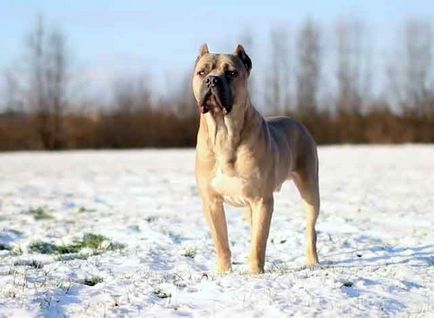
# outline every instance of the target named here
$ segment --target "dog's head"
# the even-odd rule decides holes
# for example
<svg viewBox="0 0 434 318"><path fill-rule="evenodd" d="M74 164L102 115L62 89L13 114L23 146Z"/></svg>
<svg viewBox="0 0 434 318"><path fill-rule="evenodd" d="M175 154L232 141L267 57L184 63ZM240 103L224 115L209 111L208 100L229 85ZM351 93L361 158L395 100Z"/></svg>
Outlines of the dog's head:
<svg viewBox="0 0 434 318"><path fill-rule="evenodd" d="M193 79L193 91L200 111L203 115L208 112L219 113L226 115L230 113L238 107L243 107L246 103L248 95L247 88L247 82L252 66L252 62L241 45L238 45L233 54L210 54L208 48L205 43L201 48L195 64Z"/></svg>

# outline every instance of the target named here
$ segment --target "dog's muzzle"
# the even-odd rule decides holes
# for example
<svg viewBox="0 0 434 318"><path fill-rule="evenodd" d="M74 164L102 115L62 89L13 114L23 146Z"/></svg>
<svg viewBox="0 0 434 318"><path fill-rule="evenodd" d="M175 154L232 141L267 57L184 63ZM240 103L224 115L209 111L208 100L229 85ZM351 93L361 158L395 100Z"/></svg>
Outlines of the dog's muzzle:
<svg viewBox="0 0 434 318"><path fill-rule="evenodd" d="M228 94L227 84L218 76L209 76L204 79L204 83L202 87L202 93L199 102L200 113L204 114L210 111L217 111L221 110L225 115L230 112L232 108L230 94Z"/></svg>

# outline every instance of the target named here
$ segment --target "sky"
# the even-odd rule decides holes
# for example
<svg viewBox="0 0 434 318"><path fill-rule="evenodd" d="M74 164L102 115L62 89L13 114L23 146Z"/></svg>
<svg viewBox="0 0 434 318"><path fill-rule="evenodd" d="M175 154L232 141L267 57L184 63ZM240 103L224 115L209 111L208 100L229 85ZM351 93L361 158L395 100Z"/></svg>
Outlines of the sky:
<svg viewBox="0 0 434 318"><path fill-rule="evenodd" d="M339 0L317 1L248 1L242 0L198 1L194 0L174 1L135 1L127 0L85 1L81 0L69 1L2 1L0 3L0 71L22 67L25 57L25 38L34 25L38 15L42 15L47 26L61 29L67 36L73 72L84 81L100 89L108 88L111 81L119 74L147 74L154 86L161 91L172 90L190 70L201 44L206 42L212 51L231 52L247 33L252 34L253 44L245 50L250 50L254 65L266 65L266 50L269 31L277 27L288 29L290 34L307 18L313 19L326 28L330 28L337 19L360 19L364 21L375 42L379 43L379 55L391 44L396 30L403 21L415 17L434 20L434 2L426 0L365 1Z"/></svg>

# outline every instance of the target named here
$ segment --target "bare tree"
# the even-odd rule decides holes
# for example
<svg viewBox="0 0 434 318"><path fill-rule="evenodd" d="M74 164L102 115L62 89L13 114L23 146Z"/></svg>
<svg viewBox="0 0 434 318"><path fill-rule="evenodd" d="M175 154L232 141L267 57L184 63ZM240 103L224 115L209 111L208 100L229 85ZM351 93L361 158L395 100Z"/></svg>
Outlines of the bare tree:
<svg viewBox="0 0 434 318"><path fill-rule="evenodd" d="M297 112L303 116L306 116L315 113L317 110L317 97L319 88L321 72L321 45L320 32L318 27L311 20L307 20L301 28L298 35L297 46L297 85Z"/></svg>
<svg viewBox="0 0 434 318"><path fill-rule="evenodd" d="M10 71L6 71L4 75L4 81L5 85L4 89L5 101L5 107L7 112L15 112L22 113L24 110L24 105L23 101L21 97L20 86L15 75Z"/></svg>
<svg viewBox="0 0 434 318"><path fill-rule="evenodd" d="M405 78L404 83L405 101L407 106L413 109L418 115L427 115L432 112L432 103L429 103L429 98L433 96L433 91L429 80L432 80L433 70L433 30L431 22L413 20L407 22L404 29L404 73Z"/></svg>
<svg viewBox="0 0 434 318"><path fill-rule="evenodd" d="M140 112L150 111L152 106L151 99L151 91L149 87L149 83L146 76L140 76L134 79L121 79L117 80L114 86L114 103L116 107L114 110L118 114L130 115L135 113Z"/></svg>
<svg viewBox="0 0 434 318"><path fill-rule="evenodd" d="M370 66L369 59L365 59L368 55L367 41L364 38L365 31L362 23L358 21L340 21L336 27L337 51L337 75L338 90L337 109L339 112L352 113L357 113L361 111L364 98L364 92L369 91L370 76Z"/></svg>
<svg viewBox="0 0 434 318"><path fill-rule="evenodd" d="M183 77L178 88L171 95L168 101L169 104L175 105L176 111L177 114L182 117L196 116L198 112L198 108L193 94L191 82L192 78L191 72L187 72Z"/></svg>
<svg viewBox="0 0 434 318"><path fill-rule="evenodd" d="M434 33L433 26L430 22L422 20L408 20L401 29L399 40L399 47L392 55L396 58L392 58L386 69L388 77L388 92L392 103L402 111L409 114L415 114L419 116L427 116L434 119L434 92L433 83L434 77L433 48Z"/></svg>
<svg viewBox="0 0 434 318"><path fill-rule="evenodd" d="M63 139L63 127L62 119L66 103L66 93L67 75L65 37L63 33L57 30L52 30L47 33L45 29L42 17L39 17L35 28L28 38L28 47L30 54L30 68L31 72L30 85L30 104L36 119L36 128L45 149L58 149L62 147Z"/></svg>
<svg viewBox="0 0 434 318"><path fill-rule="evenodd" d="M291 85L290 80L291 76L290 63L290 49L289 36L287 31L283 29L276 29L278 28L272 30L270 35L271 43L271 69L268 73L270 75L266 78L267 84L267 91L265 92L266 104L273 108L276 112L284 113L288 111L290 106L290 89Z"/></svg>

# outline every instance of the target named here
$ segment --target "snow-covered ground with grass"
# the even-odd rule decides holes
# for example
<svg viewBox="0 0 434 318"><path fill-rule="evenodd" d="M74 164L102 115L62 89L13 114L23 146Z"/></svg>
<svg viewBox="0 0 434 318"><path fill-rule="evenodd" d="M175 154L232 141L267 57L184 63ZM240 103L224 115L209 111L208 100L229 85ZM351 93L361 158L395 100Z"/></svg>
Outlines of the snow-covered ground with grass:
<svg viewBox="0 0 434 318"><path fill-rule="evenodd" d="M434 145L405 145L401 146L342 146L320 147L320 181L322 205L317 227L320 267L304 268L304 215L297 190L288 182L276 196L274 214L267 252L266 274L248 275L246 259L249 249L249 231L240 209L226 208L233 261L233 273L220 275L215 272L215 254L195 186L193 150L95 151L44 153L0 153L0 317L63 316L135 316L156 317L179 316L255 317L310 316L401 316L434 317Z"/></svg>

